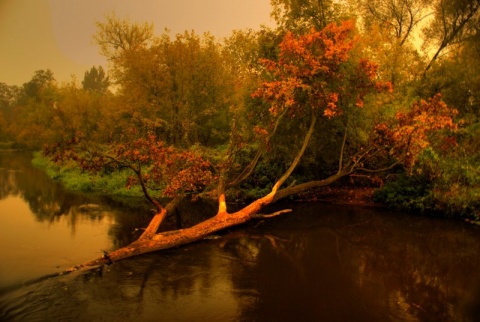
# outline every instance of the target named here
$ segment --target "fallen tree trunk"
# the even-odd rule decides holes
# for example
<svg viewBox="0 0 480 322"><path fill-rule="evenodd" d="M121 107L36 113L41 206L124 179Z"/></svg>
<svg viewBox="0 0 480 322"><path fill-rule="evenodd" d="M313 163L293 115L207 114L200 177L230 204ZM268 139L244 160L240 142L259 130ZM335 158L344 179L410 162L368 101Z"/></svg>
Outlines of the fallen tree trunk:
<svg viewBox="0 0 480 322"><path fill-rule="evenodd" d="M134 242L94 260L75 267L70 270L73 271L83 267L89 267L112 263L126 258L188 244L202 239L216 232L245 223L254 218L266 218L292 211L288 208L269 215L257 215L263 207L285 197L315 188L326 186L346 175L341 173L320 181L313 181L307 184L302 184L277 191L273 191L264 197L256 200L239 211L228 214L223 194L219 200L219 211L215 216L198 224L188 228L158 233L151 233L154 227L158 228L159 220L164 218L167 211L173 211L179 200L177 200L156 214L143 234Z"/></svg>
<svg viewBox="0 0 480 322"><path fill-rule="evenodd" d="M168 211L172 211L181 199L181 197L174 198L171 203L165 207L151 197L146 186L141 174L141 170L131 166L130 168L137 174L140 184L147 199L157 208L157 212L144 232L137 240L129 245L116 250L90 262L75 267L71 270L73 271L83 267L88 267L111 263L123 259L138 255L174 247L190 243L206 237L211 234L224 229L244 223L256 216L263 207L279 199L275 198L278 191L281 186L288 178L296 167L305 151L314 129L317 118L313 117L308 131L301 148L290 166L278 181L274 185L270 193L263 197L256 200L237 212L233 213L228 213L223 188L219 188L218 207L218 213L213 217L189 228L165 232L166 233L156 233L160 224L166 216ZM290 193L282 193L282 198ZM220 183L219 187L224 186Z"/></svg>
<svg viewBox="0 0 480 322"><path fill-rule="evenodd" d="M296 194L315 188L326 186L338 180L350 172L340 170L335 174L323 180L310 182L289 187L279 190L280 186L284 183L299 161L306 147L313 128L312 126L297 157L282 178L279 179L273 187L271 192L265 196L254 201L239 211L232 213L228 213L224 193L221 193L218 200L218 212L214 217L188 228L160 233L156 233L160 224L166 216L168 212L173 211L182 198L178 197L173 200L164 208L159 206L157 212L150 222L144 233L135 241L127 246L120 248L90 262L75 267L70 270L73 271L85 267L89 267L112 263L126 258L179 246L194 242L202 239L214 233L225 229L231 227L245 223L253 218L259 218L258 214L263 207L288 196ZM286 209L273 214L276 215L291 211L290 209ZM270 217L273 215L266 215L265 217Z"/></svg>
<svg viewBox="0 0 480 322"><path fill-rule="evenodd" d="M165 208L155 215L144 233L139 239L124 247L120 248L92 261L85 263L70 269L68 271L74 271L84 267L89 267L112 263L127 258L147 253L179 246L194 242L202 239L214 233L230 227L242 224L253 218L266 217L270 217L291 211L290 209L282 210L270 215L260 216L258 214L262 207L271 203L275 200L275 192L272 192L264 197L256 200L239 211L232 213L228 213L222 196L219 202L219 211L215 216L198 224L188 228L153 234L150 233L152 224L156 226L159 218L164 218L166 210Z"/></svg>
<svg viewBox="0 0 480 322"><path fill-rule="evenodd" d="M300 161L311 138L317 118L313 116L309 129L302 145L291 165L282 176L274 185L270 193L265 196L254 201L239 211L228 214L224 191L220 189L218 200L218 211L215 216L191 227L183 229L157 233L158 228L167 214L175 209L182 197L175 198L164 208L150 196L142 179L140 171L132 168L140 178L140 183L146 196L156 207L157 211L142 235L134 242L124 247L105 254L101 257L89 262L74 267L66 272L71 272L83 268L93 267L105 264L109 264L126 258L188 244L202 239L216 232L245 223L253 218L259 218L258 214L263 207L285 197L319 187L326 186L350 173L342 168L340 163L339 172L323 180L306 183L288 187L280 190L281 185L286 181ZM275 215L291 211L287 209L275 213ZM263 217L271 217L271 214Z"/></svg>

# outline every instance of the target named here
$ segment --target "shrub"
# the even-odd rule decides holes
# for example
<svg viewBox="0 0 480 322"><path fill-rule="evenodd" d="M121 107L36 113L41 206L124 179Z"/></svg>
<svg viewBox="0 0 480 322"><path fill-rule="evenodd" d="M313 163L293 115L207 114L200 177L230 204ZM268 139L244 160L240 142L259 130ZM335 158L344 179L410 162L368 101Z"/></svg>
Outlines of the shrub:
<svg viewBox="0 0 480 322"><path fill-rule="evenodd" d="M480 167L475 167L475 153L472 153L472 157L466 157L460 158L457 153L450 157L441 158L429 147L419 158L419 161L411 176L401 175L395 181L387 183L383 188L374 192L374 200L385 204L390 207L408 211L433 212L450 217L457 217L478 220L480 216Z"/></svg>
<svg viewBox="0 0 480 322"><path fill-rule="evenodd" d="M431 184L415 176L407 176L406 173L398 176L396 180L385 184L383 188L379 189L374 192L373 199L376 202L382 203L392 208L409 211L413 211L426 212L434 210L434 203L431 192Z"/></svg>

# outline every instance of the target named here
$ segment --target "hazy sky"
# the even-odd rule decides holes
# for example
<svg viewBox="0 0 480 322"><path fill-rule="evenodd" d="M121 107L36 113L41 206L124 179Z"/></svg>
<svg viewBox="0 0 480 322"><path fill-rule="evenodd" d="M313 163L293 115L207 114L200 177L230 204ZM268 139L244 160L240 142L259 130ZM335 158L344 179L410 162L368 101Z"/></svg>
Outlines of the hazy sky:
<svg viewBox="0 0 480 322"><path fill-rule="evenodd" d="M96 31L95 21L105 21L105 15L113 13L120 18L128 18L134 22L152 22L157 33L163 32L164 28L169 28L173 34L193 29L198 33L209 31L217 37L228 36L233 29L251 28L256 29L262 24L273 25L270 15L270 0L0 0L0 81L12 85L20 85L30 80L36 69L51 69L59 82L67 82L74 74L80 82L85 71L95 65L105 65L105 61L91 38Z"/></svg>

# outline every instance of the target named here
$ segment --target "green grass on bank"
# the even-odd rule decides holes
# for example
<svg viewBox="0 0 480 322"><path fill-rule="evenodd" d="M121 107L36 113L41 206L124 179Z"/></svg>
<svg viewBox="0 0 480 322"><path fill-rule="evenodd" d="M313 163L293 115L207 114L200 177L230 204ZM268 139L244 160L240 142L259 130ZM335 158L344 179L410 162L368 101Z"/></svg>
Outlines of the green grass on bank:
<svg viewBox="0 0 480 322"><path fill-rule="evenodd" d="M109 173L103 173L91 174L80 170L74 162L69 162L59 165L51 161L40 152L35 152L31 163L36 167L44 170L49 177L63 184L65 188L69 190L90 193L98 193L104 195L134 197L144 197L140 187L136 186L128 190L125 186L127 179L132 173L126 170L122 171L116 171Z"/></svg>

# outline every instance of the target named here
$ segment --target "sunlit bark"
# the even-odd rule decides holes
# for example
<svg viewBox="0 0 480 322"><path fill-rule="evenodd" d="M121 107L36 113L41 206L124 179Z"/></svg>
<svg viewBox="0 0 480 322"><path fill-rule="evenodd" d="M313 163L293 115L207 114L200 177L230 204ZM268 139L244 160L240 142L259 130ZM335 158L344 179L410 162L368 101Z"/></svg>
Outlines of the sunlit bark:
<svg viewBox="0 0 480 322"><path fill-rule="evenodd" d="M292 186L286 189L277 197L278 190L281 186L289 177L300 161L306 149L314 131L316 121L316 117L313 117L303 143L296 156L289 167L284 174L274 185L271 192L265 196L256 200L237 212L228 214L225 196L222 192L218 199L218 212L214 217L188 228L172 231L157 233L158 228L166 216L168 211L173 211L176 206L182 197L177 197L165 208L159 206L158 211L154 216L143 234L134 242L127 246L114 251L97 259L74 268L74 270L86 266L94 266L113 262L134 256L178 246L197 241L221 230L244 223L255 217L263 207L289 195L310 189L310 185L300 185L294 190ZM289 210L283 210L274 215L286 212ZM141 186L145 186L140 179ZM136 171L138 176L141 171ZM335 178L341 178L338 174Z"/></svg>

